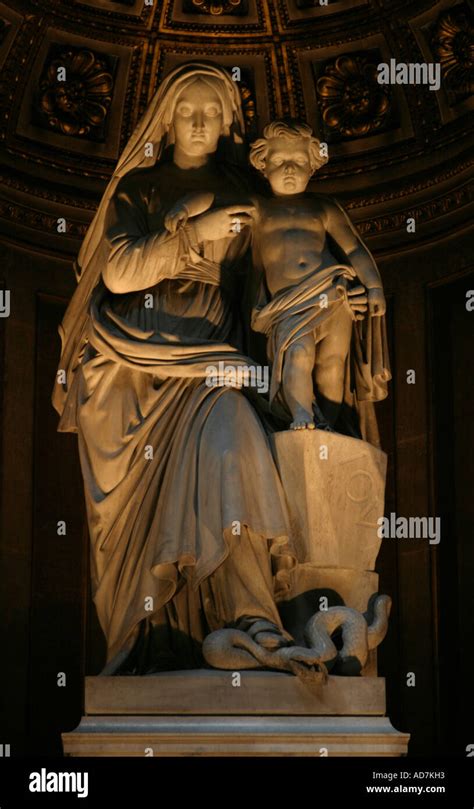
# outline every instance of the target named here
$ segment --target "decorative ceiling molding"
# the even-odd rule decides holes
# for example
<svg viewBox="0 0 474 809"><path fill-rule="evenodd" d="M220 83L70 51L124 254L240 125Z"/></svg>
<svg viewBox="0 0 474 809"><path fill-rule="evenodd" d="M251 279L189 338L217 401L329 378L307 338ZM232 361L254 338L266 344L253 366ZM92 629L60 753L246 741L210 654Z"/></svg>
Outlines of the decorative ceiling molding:
<svg viewBox="0 0 474 809"><path fill-rule="evenodd" d="M174 34L186 32L187 38L200 38L204 36L216 38L221 37L237 37L263 35L271 34L268 17L263 0L220 0L216 2L209 0L164 0L162 13L160 19L160 34Z"/></svg>
<svg viewBox="0 0 474 809"><path fill-rule="evenodd" d="M62 241L70 240L72 250L93 212L118 157L162 79L174 66L192 59L207 59L230 69L238 67L249 139L253 139L272 118L289 115L305 119L329 146L330 162L317 173L313 186L325 193L342 193L370 237L379 233L376 221L384 221L391 239L403 235L402 220L408 210L419 210L422 221L453 218L457 206L461 219L467 208L465 187L470 120L468 114L474 105L472 51L468 43L473 30L470 0L328 0L328 6L309 0L156 0L151 5L143 0L39 0L5 0L0 3L0 131L2 219L7 229L28 224L30 238L45 239L39 227L42 209L47 221L63 206L77 213ZM375 78L376 63L394 58L400 62L441 60L444 82L437 93L420 86L379 86ZM28 219L21 196L30 197L34 213ZM7 205L20 206L22 215L14 216ZM66 68L66 80L57 79L60 67ZM366 224L361 212L370 211ZM429 200L445 198L443 205Z"/></svg>
<svg viewBox="0 0 474 809"><path fill-rule="evenodd" d="M410 20L410 27L426 62L437 62L441 63L442 79L441 87L436 97L442 123L446 124L474 110L474 12L468 2L454 3L444 0L436 6L436 13L427 12Z"/></svg>
<svg viewBox="0 0 474 809"><path fill-rule="evenodd" d="M279 0L279 7L284 26L287 29L300 25L309 21L316 22L323 20L327 20L329 16L344 14L345 19L348 20L348 14L353 19L354 13L365 7L366 10L369 4L369 0L327 0L327 4L321 3L317 0Z"/></svg>
<svg viewBox="0 0 474 809"><path fill-rule="evenodd" d="M64 46L53 43L46 57L32 109L32 120L40 127L69 136L73 136L95 141L105 141L109 114L114 90L114 77L117 58L84 48Z"/></svg>

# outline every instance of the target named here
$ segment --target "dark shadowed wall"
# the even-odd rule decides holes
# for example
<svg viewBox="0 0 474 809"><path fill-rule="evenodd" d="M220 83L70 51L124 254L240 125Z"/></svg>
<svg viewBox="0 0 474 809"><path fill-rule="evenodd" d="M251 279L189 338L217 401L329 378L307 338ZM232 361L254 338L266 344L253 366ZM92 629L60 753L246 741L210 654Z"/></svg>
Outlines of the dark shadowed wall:
<svg viewBox="0 0 474 809"><path fill-rule="evenodd" d="M471 51L455 49L473 24L470 3L395 0L329 0L328 7L304 0L247 0L222 6L220 14L210 14L210 4L166 0L148 8L138 1L72 0L6 0L0 7L0 236L0 287L11 290L11 314L0 319L1 423L1 610L3 631L2 692L6 696L0 742L11 743L12 756L29 752L61 753L60 732L75 728L82 713L83 675L101 670L104 646L89 596L88 541L76 436L56 433L57 417L49 401L59 354L58 326L75 284L72 262L118 156L164 75L177 63L204 57L230 68L239 67L246 122L251 139L272 118L288 114L307 120L329 148L330 161L316 177L313 188L339 197L379 262L389 302L388 320L393 376L390 397L379 408L383 447L390 457L385 511L404 516L439 516L442 528L439 546L424 540L383 540L378 566L382 592L391 594L394 603L389 632L379 652L380 672L387 678L388 712L396 728L412 733L411 754L463 754L470 739L466 707L470 702L470 653L474 640L472 585L474 571L472 479L474 475L472 339L474 313L466 309L466 293L474 288L470 195L472 103L467 73ZM437 92L423 86L383 87L376 82L374 65L393 57L402 62L440 61L443 83ZM93 121L76 96L77 82L99 107ZM66 64L68 78L60 89L53 74L56 64ZM64 109L59 94L65 89L74 114ZM57 534L57 521L66 521L66 535ZM416 371L416 384L406 383L409 369ZM60 672L66 674L66 687L57 687ZM409 218L415 221L414 233L406 228ZM412 671L416 686L406 685ZM92 84L101 91L92 99Z"/></svg>

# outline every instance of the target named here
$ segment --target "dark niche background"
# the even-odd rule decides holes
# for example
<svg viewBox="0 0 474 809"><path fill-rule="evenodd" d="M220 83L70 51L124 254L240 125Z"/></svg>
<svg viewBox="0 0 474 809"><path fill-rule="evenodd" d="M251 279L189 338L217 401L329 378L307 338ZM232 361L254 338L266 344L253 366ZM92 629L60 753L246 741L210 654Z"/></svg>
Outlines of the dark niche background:
<svg viewBox="0 0 474 809"><path fill-rule="evenodd" d="M396 728L411 732L410 755L463 755L472 735L467 725L474 634L471 583L474 577L472 480L474 476L472 341L473 314L466 310L466 293L474 287L469 181L472 177L472 10L469 2L418 0L330 0L327 7L301 0L248 0L232 4L165 0L150 7L137 0L58 0L5 0L0 9L0 256L0 286L11 290L11 315L0 319L1 421L1 608L5 655L1 666L2 690L6 697L1 740L11 744L12 754L61 754L60 732L73 729L81 718L83 677L100 671L104 649L89 591L88 540L75 436L58 434L50 397L59 354L58 326L75 284L72 262L119 155L162 78L176 64L201 57L240 71L247 128L253 137L273 117L289 115L305 119L329 145L331 160L314 179L314 188L336 196L345 205L380 266L389 302L388 320L393 376L390 398L378 408L384 448L389 456L386 510L404 516L440 516L442 542L384 540L379 558L380 590L391 595L394 603L389 632L379 651L379 671L387 678L388 712ZM403 62L441 61L443 86L436 93L423 86L381 88L374 78L373 66L392 57ZM67 65L68 80L60 87L54 76L58 63ZM57 536L57 520L66 520L67 536ZM57 687L58 672L66 673L67 688ZM416 370L416 385L407 384L407 370ZM417 676L414 689L406 686L409 671ZM407 232L407 218L415 218L416 233ZM59 217L66 219L66 232L56 230Z"/></svg>

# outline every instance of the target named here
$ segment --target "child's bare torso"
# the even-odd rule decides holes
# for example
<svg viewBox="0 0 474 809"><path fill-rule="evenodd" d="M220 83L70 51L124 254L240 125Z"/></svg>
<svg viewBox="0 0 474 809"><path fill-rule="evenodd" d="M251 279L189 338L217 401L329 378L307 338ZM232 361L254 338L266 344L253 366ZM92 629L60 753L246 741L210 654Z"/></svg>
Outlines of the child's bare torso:
<svg viewBox="0 0 474 809"><path fill-rule="evenodd" d="M327 245L325 221L326 215L323 204L312 195L305 194L290 198L286 197L260 198L256 200L258 213L254 227L254 235L258 240L259 251L268 289L272 296L284 289L294 286L312 275L322 268L333 264L337 261Z"/></svg>

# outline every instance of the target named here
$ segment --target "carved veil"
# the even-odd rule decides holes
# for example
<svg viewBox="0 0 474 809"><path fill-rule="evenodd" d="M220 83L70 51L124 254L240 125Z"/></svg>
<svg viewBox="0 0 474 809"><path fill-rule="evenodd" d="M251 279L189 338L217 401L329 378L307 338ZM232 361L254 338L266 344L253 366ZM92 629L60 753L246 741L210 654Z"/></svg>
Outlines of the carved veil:
<svg viewBox="0 0 474 809"><path fill-rule="evenodd" d="M87 341L86 332L91 297L94 290L101 281L101 273L105 257L103 247L104 226L108 206L121 179L131 171L151 167L157 163L169 142L170 112L179 93L186 83L195 78L220 80L231 122L220 141L219 152L229 164L244 165L243 146L244 123L238 86L223 69L207 62L193 62L176 68L166 77L153 97L143 117L125 147L86 234L74 267L78 284L59 328L62 345L61 356L58 371L65 371L65 381L56 381L51 402L61 417L57 430L64 432L77 432L74 387L77 368L80 364ZM145 149L146 144L153 144L153 149Z"/></svg>

